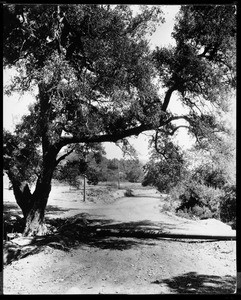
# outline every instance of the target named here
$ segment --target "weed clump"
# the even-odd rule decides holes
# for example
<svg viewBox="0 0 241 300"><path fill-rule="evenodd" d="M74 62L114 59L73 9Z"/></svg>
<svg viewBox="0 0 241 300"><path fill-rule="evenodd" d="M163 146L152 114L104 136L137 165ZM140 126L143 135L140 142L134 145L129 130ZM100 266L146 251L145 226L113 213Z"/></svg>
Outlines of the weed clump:
<svg viewBox="0 0 241 300"><path fill-rule="evenodd" d="M134 193L132 189L127 189L124 194L126 198L127 197L134 197Z"/></svg>

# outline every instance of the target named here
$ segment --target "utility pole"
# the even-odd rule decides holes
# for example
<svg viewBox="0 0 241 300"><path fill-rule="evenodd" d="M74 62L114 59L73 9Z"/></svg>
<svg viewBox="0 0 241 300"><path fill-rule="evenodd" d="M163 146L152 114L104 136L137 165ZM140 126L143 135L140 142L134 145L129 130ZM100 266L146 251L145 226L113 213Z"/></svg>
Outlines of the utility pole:
<svg viewBox="0 0 241 300"><path fill-rule="evenodd" d="M118 161L118 189L120 189L120 177L119 164L119 159Z"/></svg>
<svg viewBox="0 0 241 300"><path fill-rule="evenodd" d="M83 174L84 178L84 183L83 198L83 202L87 201L86 200L86 176L87 175ZM84 149L83 153L84 157L84 160L86 164L87 162L87 153L88 155L87 149Z"/></svg>
<svg viewBox="0 0 241 300"><path fill-rule="evenodd" d="M85 202L86 198L86 176L84 173L84 185L83 198L83 202Z"/></svg>

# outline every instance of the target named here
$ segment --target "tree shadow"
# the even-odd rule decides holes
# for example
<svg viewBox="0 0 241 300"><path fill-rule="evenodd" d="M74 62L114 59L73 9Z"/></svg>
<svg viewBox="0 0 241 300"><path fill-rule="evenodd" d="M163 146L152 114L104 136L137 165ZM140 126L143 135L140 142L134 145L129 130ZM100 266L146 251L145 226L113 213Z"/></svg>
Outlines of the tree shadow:
<svg viewBox="0 0 241 300"><path fill-rule="evenodd" d="M45 208L45 212L48 212L46 213L50 212L55 211L53 212L60 211L67 211L71 209L66 209L58 207L60 206L52 205L47 205L46 210Z"/></svg>
<svg viewBox="0 0 241 300"><path fill-rule="evenodd" d="M156 227L152 228L153 223L147 220L134 222L124 222L114 223L114 220L95 217L86 213L82 213L66 219L59 218L53 219L48 219L47 222L53 229L52 233L46 236L36 237L32 238L31 245L35 246L39 249L43 246L47 246L67 251L72 248L76 248L84 246L94 247L102 249L117 250L125 250L143 245L155 245L157 237L155 233L157 229ZM160 232L162 228L158 228L158 232Z"/></svg>
<svg viewBox="0 0 241 300"><path fill-rule="evenodd" d="M162 280L158 280L151 282L154 284L167 284L170 289L175 293L182 294L232 294L235 292L236 284L236 278L228 275L224 276L207 275L203 274L199 274L195 272L190 272L185 274L167 279Z"/></svg>
<svg viewBox="0 0 241 300"><path fill-rule="evenodd" d="M53 235L49 235L45 237L35 237L30 244L33 250L39 249L40 252L41 247L48 246L57 249L65 251L69 251L71 249L75 249L85 247L87 246L95 248L113 250L121 250L121 251L130 249L134 247L138 247L142 245L154 245L156 243L150 242L146 239L125 237L95 236L91 236L86 237L82 236L77 239L73 239L69 234L68 236L64 235L55 234ZM30 254L32 254L30 250Z"/></svg>
<svg viewBox="0 0 241 300"><path fill-rule="evenodd" d="M148 220L141 220L143 221L139 221L121 222L115 223L113 224L103 225L102 228L105 229L125 228L126 229L135 229L145 227L143 228L152 227L158 224L153 222L152 222Z"/></svg>
<svg viewBox="0 0 241 300"><path fill-rule="evenodd" d="M144 244L146 242L131 238L125 238L107 237L94 237L86 239L81 243L81 244L76 247L87 246L101 249L116 250L122 250L120 251L131 249L131 248L140 246L140 244Z"/></svg>
<svg viewBox="0 0 241 300"><path fill-rule="evenodd" d="M166 233L168 229L169 230L172 229L176 229L176 225L171 224L162 222L155 222L148 220L144 220L140 221L118 222L116 222L112 224L111 223L107 224L103 224L100 228L103 233L106 234L109 232L110 235L116 234L118 230L119 235L131 236L142 237L151 237L156 238L161 233Z"/></svg>
<svg viewBox="0 0 241 300"><path fill-rule="evenodd" d="M64 218L46 218L46 224L48 228L48 235L44 236L37 236L30 238L21 238L23 242L21 246L8 241L4 250L6 255L6 264L10 263L13 260L19 259L39 252L46 248L47 246L53 248L65 251L69 251L70 249L88 246L102 249L117 250L125 250L143 245L155 245L157 239L164 239L160 237L160 233L164 232L168 224L151 223L151 221L147 220L132 222L117 222L111 219L105 219L104 216L96 216L85 213L81 213L72 217ZM172 242L174 240L169 238L168 241ZM54 207L50 207L50 209L57 209Z"/></svg>
<svg viewBox="0 0 241 300"><path fill-rule="evenodd" d="M139 234L132 234L138 225L149 224L148 222L132 222L120 224L113 224L114 220L110 219L95 218L85 213L68 218L64 218L46 219L46 223L49 229L49 234L44 236L37 236L29 238L21 238L21 245L14 243L14 241L6 241L4 247L4 265L8 264L15 260L23 258L29 255L33 255L42 251L48 247L66 251L74 248L89 247L93 247L101 249L118 250L125 250L142 245L155 245L152 239L147 239L141 231ZM98 230L104 226L104 231L100 231ZM127 227L127 233L124 233L125 227Z"/></svg>
<svg viewBox="0 0 241 300"><path fill-rule="evenodd" d="M54 212L64 212L72 210L77 210L77 208L67 208L69 209L62 208L58 207L60 206L52 205L48 205L45 210L46 217L49 213L50 214Z"/></svg>

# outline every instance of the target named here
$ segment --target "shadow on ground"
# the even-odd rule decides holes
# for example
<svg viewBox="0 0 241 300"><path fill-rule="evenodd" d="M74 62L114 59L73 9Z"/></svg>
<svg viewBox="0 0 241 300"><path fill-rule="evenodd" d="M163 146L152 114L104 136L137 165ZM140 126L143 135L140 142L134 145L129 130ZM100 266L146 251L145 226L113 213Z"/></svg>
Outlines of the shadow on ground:
<svg viewBox="0 0 241 300"><path fill-rule="evenodd" d="M185 274L167 279L162 280L158 280L151 282L154 284L161 284L159 285L166 284L171 290L171 292L179 294L231 294L235 292L236 284L236 278L232 276L221 276L209 275L199 274L195 272L190 272Z"/></svg>
<svg viewBox="0 0 241 300"><path fill-rule="evenodd" d="M104 216L94 216L86 213L82 213L72 217L66 218L46 218L46 222L49 234L45 236L38 236L30 238L26 238L20 237L20 243L14 239L10 241L5 241L3 249L4 251L4 264L7 264L13 261L41 251L47 246L65 251L69 251L70 249L84 246L95 247L102 249L119 250L125 250L134 247L138 247L145 244L151 245L155 245L155 239L161 239L158 235L161 232L167 229L170 224L165 224L153 223L147 220L134 222L122 222L117 223L110 219L105 219ZM20 221L22 220L17 220L19 225L22 225L18 228L23 230L23 225ZM13 229L17 231L13 221L9 229L15 228ZM56 207L50 207L48 208L54 210ZM8 230L6 226L4 230ZM5 236L8 234L5 231Z"/></svg>
<svg viewBox="0 0 241 300"><path fill-rule="evenodd" d="M54 219L46 218L46 223L49 230L49 234L45 236L38 236L30 238L18 237L18 244L16 239L9 241L4 241L3 249L4 255L4 264L6 265L14 261L39 252L49 247L65 251L69 251L70 249L85 246L94 247L102 249L117 250L124 250L146 244L151 245L155 245L154 239L148 239L145 235L145 229L142 229L136 232L137 229L144 226L150 225L151 223L147 221L137 222L130 222L113 224L114 220L101 218L100 217L96 218L85 213L65 219L59 218ZM123 235L123 229L125 232Z"/></svg>
<svg viewBox="0 0 241 300"><path fill-rule="evenodd" d="M58 206L52 205L48 205L45 210L45 214L47 218L48 216L48 214L57 213L55 212L59 213L58 212L60 213L72 210L74 210L74 208L66 208L68 209L61 208ZM77 210L76 208L75 210Z"/></svg>
<svg viewBox="0 0 241 300"><path fill-rule="evenodd" d="M146 221L136 222L117 223L113 224L114 220L101 218L96 218L85 213L69 218L63 219L50 219L46 222L54 229L52 234L44 237L34 237L31 243L39 246L46 245L59 248L59 249L68 250L75 247L86 246L86 245L103 249L117 250L124 250L129 249L134 246L137 246L141 244L148 244L148 242L141 231L139 232L139 236L134 235L132 238L132 233L140 227L151 225L151 223ZM127 234L123 235L122 231L127 229ZM138 239L133 239L133 237L138 237Z"/></svg>
<svg viewBox="0 0 241 300"><path fill-rule="evenodd" d="M176 228L176 226L172 224L158 222L154 222L147 220L143 220L141 221L136 221L124 222L120 222L112 224L104 225L101 227L104 229L132 229L132 230L144 228L142 229L156 229L154 228L161 230L165 228L166 229L172 229Z"/></svg>

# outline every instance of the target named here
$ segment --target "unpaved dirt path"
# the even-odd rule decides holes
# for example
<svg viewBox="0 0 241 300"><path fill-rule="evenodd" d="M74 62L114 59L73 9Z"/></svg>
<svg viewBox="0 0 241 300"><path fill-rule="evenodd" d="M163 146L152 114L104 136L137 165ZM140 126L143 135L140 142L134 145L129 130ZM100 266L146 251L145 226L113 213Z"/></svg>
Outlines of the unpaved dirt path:
<svg viewBox="0 0 241 300"><path fill-rule="evenodd" d="M53 194L50 198L49 205L63 211L57 215L50 212L45 215L48 217L58 217L62 216L66 217L75 215L78 213L86 213L96 218L110 220L114 223L133 222L142 222L142 228L146 222L146 227L160 228L163 232L188 234L229 235L235 235L236 231L231 229L231 227L223 223L213 219L211 220L191 220L179 217L169 212L162 212L161 209L165 202L165 195L161 194L154 189L135 189L133 197L123 197L124 190L118 192L120 198L117 198L114 202L106 203L98 203L88 202L84 203L80 200L76 200L70 204L68 201L59 201L59 198Z"/></svg>
<svg viewBox="0 0 241 300"><path fill-rule="evenodd" d="M85 243L67 252L51 248L47 246L43 252L13 262L4 269L4 294L11 294L116 294L131 294L210 293L231 293L235 292L236 272L236 241L229 241L199 242L191 240L151 239L131 238L101 237L91 242ZM163 198L153 190L135 190L135 197L122 197L111 203L84 203L72 197L70 201L66 201L67 197L61 201L57 192L53 193L48 204L51 209L47 210L47 217L66 217L85 212L90 217L101 220L108 220L113 224L137 224L138 226L162 228L165 232L213 233L224 232L233 233L229 227L213 221L192 221L159 211L164 202Z"/></svg>

